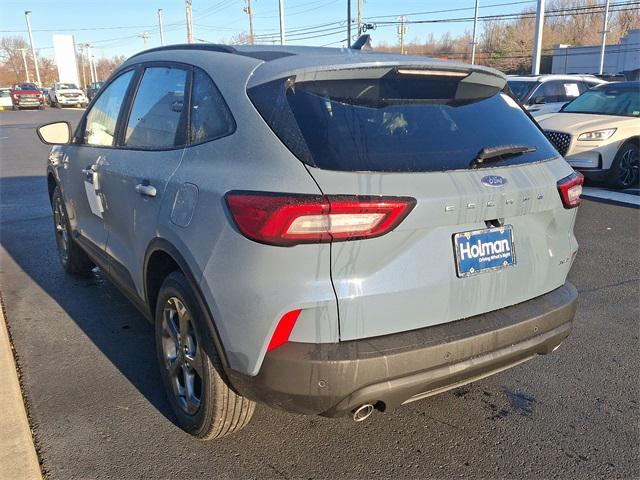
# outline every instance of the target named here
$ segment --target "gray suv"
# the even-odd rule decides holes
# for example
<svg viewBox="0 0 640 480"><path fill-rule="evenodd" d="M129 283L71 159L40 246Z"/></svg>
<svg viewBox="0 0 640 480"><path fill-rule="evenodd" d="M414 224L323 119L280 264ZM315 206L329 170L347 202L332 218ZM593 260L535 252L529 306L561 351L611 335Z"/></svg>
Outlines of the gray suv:
<svg viewBox="0 0 640 480"><path fill-rule="evenodd" d="M578 292L566 279L578 247L573 232L583 177L571 169L505 88L507 78L492 69L424 58L353 50L259 46L176 45L145 51L130 58L105 83L73 133L65 121L39 127L38 135L53 147L46 167L60 261L68 272L85 275L98 265L155 326L158 363L178 424L194 436L209 440L237 431L250 421L256 401L291 412L335 417L349 414L357 421L492 374L557 348L570 333Z"/></svg>

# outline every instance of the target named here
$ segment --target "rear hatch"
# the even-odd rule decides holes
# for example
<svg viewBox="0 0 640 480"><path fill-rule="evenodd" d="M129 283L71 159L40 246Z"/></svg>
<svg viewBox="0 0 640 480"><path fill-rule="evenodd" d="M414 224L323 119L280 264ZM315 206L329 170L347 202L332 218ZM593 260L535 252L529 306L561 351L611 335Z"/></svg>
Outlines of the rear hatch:
<svg viewBox="0 0 640 480"><path fill-rule="evenodd" d="M576 211L564 208L558 189L558 181L572 174L572 169L561 159L542 133L504 90L505 78L490 72L417 65L379 65L372 67L324 69L288 75L247 89L250 99L279 138L304 162L324 195L411 197L417 201L412 211L393 231L376 238L331 243L331 273L338 303L340 340L350 340L394 333L449 322L509 306L549 292L564 283L577 247L572 231Z"/></svg>

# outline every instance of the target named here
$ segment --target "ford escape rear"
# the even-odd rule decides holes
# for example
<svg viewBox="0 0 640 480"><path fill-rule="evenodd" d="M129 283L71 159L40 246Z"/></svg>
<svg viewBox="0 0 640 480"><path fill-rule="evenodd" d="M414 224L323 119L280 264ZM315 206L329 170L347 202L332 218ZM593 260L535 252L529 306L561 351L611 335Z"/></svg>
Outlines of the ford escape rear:
<svg viewBox="0 0 640 480"><path fill-rule="evenodd" d="M374 408L383 411L481 378L555 349L570 332L578 293L566 279L578 247L573 232L582 181L505 90L506 78L494 70L422 58L334 49L194 45L163 47L131 57L102 88L71 139L64 123L40 127L40 137L53 144L48 170L60 258L67 271L84 273L97 263L154 323L160 371L181 428L201 438L216 438L242 428L252 416L255 401L296 413L366 418Z"/></svg>

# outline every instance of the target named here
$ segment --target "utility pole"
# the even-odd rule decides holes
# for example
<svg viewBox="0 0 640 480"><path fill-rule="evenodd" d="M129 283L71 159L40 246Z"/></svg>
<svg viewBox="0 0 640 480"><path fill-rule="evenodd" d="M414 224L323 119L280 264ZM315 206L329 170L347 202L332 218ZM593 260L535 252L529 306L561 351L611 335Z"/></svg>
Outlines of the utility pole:
<svg viewBox="0 0 640 480"><path fill-rule="evenodd" d="M160 39L160 43L162 47L164 44L164 35L163 28L162 15L163 9L158 9L157 12L159 27Z"/></svg>
<svg viewBox="0 0 640 480"><path fill-rule="evenodd" d="M30 82L30 78L26 56L26 49L22 48L18 50L20 50L21 51L24 67L26 74L26 80L29 84Z"/></svg>
<svg viewBox="0 0 640 480"><path fill-rule="evenodd" d="M284 0L279 0L279 9L280 31L280 43L281 45L285 45L285 33L284 12Z"/></svg>
<svg viewBox="0 0 640 480"><path fill-rule="evenodd" d="M253 45L254 43L254 35L253 28L252 15L251 0L246 0L246 4L247 6L243 9L246 14L248 15L249 23L249 44Z"/></svg>
<svg viewBox="0 0 640 480"><path fill-rule="evenodd" d="M192 17L192 12L191 8L192 0L185 0L186 14L187 41L187 43L193 43L193 38Z"/></svg>
<svg viewBox="0 0 640 480"><path fill-rule="evenodd" d="M471 64L475 64L475 59L477 40L477 28L478 16L479 4L479 0L475 0L475 11L474 15L473 34L472 45Z"/></svg>
<svg viewBox="0 0 640 480"><path fill-rule="evenodd" d="M601 76L604 72L605 51L606 45L606 34L607 34L610 0L606 0L604 20L603 23L601 48L600 57L599 73Z"/></svg>
<svg viewBox="0 0 640 480"><path fill-rule="evenodd" d="M357 11L357 21L358 35L359 37L362 33L362 14L363 0L358 0Z"/></svg>
<svg viewBox="0 0 640 480"><path fill-rule="evenodd" d="M80 58L81 62L80 62L82 78L82 84L83 88L87 86L86 79L85 69L84 46L83 44L80 44Z"/></svg>
<svg viewBox="0 0 640 480"><path fill-rule="evenodd" d="M398 34L400 37L400 53L404 55L404 39L407 32L407 28L405 24L406 18L402 15L399 19Z"/></svg>
<svg viewBox="0 0 640 480"><path fill-rule="evenodd" d="M96 64L94 55L91 56L91 60L93 67L93 75L95 79L94 81L99 81Z"/></svg>
<svg viewBox="0 0 640 480"><path fill-rule="evenodd" d="M347 49L351 44L351 0L347 0Z"/></svg>
<svg viewBox="0 0 640 480"><path fill-rule="evenodd" d="M91 51L91 47L89 43L85 44L86 48L87 58L89 66L90 71L91 83L96 82L93 66Z"/></svg>
<svg viewBox="0 0 640 480"><path fill-rule="evenodd" d="M149 35L146 31L139 34L138 35L139 37L143 39L144 47L145 50L147 47L147 40Z"/></svg>
<svg viewBox="0 0 640 480"><path fill-rule="evenodd" d="M28 31L33 59L34 60L36 76L38 86L41 86L41 81L39 72L38 61L34 44L31 27L30 18L31 11L25 11L25 15Z"/></svg>
<svg viewBox="0 0 640 480"><path fill-rule="evenodd" d="M531 71L532 75L538 75L540 70L540 65L542 46L542 42L545 11L545 0L537 0L536 24L535 29L534 49L533 53Z"/></svg>

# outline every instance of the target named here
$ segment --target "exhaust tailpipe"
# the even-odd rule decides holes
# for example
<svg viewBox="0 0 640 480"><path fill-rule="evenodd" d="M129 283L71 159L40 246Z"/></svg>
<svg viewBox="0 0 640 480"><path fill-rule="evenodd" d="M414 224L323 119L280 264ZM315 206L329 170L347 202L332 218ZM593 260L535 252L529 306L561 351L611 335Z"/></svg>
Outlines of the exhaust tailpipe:
<svg viewBox="0 0 640 480"><path fill-rule="evenodd" d="M356 422L361 422L365 420L370 417L374 410L374 406L370 404L365 404L353 411L353 420Z"/></svg>

